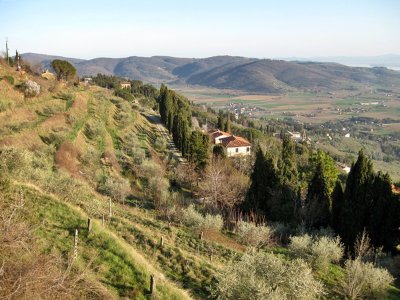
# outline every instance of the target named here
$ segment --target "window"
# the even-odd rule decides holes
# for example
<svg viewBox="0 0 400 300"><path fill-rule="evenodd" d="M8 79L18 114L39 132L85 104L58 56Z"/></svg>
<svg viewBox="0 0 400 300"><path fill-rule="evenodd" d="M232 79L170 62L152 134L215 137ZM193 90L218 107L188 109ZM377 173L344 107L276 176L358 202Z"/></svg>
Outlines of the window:
<svg viewBox="0 0 400 300"><path fill-rule="evenodd" d="M250 147L247 147L246 151L249 152L250 152Z"/></svg>
<svg viewBox="0 0 400 300"><path fill-rule="evenodd" d="M236 148L236 153L238 153L239 152L239 148Z"/></svg>

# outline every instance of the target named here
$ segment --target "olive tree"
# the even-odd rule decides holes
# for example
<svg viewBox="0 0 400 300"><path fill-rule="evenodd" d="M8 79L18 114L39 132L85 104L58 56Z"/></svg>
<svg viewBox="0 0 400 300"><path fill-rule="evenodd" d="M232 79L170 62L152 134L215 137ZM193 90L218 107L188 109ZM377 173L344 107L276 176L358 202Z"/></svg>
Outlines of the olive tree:
<svg viewBox="0 0 400 300"><path fill-rule="evenodd" d="M52 61L51 65L55 72L58 80L66 80L66 81L70 80L74 78L76 74L76 70L74 66L70 63L68 61L55 59L57 60Z"/></svg>

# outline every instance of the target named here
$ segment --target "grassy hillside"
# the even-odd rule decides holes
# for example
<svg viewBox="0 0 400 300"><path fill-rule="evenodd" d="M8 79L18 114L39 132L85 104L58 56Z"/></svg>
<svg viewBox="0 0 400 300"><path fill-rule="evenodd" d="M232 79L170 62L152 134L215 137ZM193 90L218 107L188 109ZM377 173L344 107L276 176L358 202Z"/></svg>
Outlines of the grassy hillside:
<svg viewBox="0 0 400 300"><path fill-rule="evenodd" d="M163 138L158 126L145 117L156 113L138 104L130 103L113 95L112 91L92 86L75 86L15 72L0 61L0 173L0 229L0 255L3 259L0 296L7 299L62 298L83 298L104 299L117 298L140 299L205 299L211 295L211 290L217 278L228 264L239 260L247 246L233 232L206 230L201 240L198 231L175 220L166 218L155 211L153 197L148 188L148 183L152 176L166 177L176 162L171 151L159 144ZM336 287L344 273L341 266L333 263L323 275L315 274L326 286L325 299L339 298ZM31 98L25 98L18 87L29 78L41 84L41 95ZM271 244L263 250L281 255L285 260L291 261L293 257L286 248ZM184 205L191 200L189 191L176 188L176 194ZM152 296L149 292L150 275L155 275L156 291ZM77 257L73 259L74 247L74 233L78 229ZM394 299L400 295L394 286L388 296ZM10 83L6 76L13 76L14 84ZM91 231L87 226L89 217L92 221Z"/></svg>

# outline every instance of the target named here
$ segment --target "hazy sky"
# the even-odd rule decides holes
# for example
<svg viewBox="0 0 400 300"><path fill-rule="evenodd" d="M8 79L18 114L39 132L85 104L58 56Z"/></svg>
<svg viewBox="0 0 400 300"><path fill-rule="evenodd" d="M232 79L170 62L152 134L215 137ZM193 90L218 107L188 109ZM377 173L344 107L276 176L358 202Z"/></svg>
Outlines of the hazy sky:
<svg viewBox="0 0 400 300"><path fill-rule="evenodd" d="M6 36L12 51L45 53L80 58L165 55L185 57L205 57L217 55L234 55L265 58L271 57L354 56L377 55L391 53L400 54L400 1L396 0L331 0L292 0L259 1L251 0L206 0L202 1L178 0L153 1L149 0L99 0L95 1L55 0L0 0L0 50L4 50Z"/></svg>

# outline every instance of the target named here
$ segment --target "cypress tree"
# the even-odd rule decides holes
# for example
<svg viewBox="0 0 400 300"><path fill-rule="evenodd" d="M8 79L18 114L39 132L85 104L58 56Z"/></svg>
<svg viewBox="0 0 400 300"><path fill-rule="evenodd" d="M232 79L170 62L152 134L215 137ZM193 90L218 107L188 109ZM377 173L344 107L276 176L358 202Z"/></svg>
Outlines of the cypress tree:
<svg viewBox="0 0 400 300"><path fill-rule="evenodd" d="M279 166L280 168L280 174L283 185L289 185L294 188L297 184L298 174L297 170L295 153L294 149L294 145L290 138L286 136L283 137L282 147L281 158Z"/></svg>
<svg viewBox="0 0 400 300"><path fill-rule="evenodd" d="M368 222L366 225L368 231L372 242L377 247L382 246L387 250L392 250L397 245L398 241L399 216L400 217L398 204L391 190L391 181L389 175L379 172L375 176L371 191L372 197L370 205L370 209L368 218Z"/></svg>
<svg viewBox="0 0 400 300"><path fill-rule="evenodd" d="M323 227L327 227L330 222L330 210L331 202L328 184L322 165L322 163L319 163L316 168L314 175L308 187L308 191L306 199L306 220L308 225L316 228Z"/></svg>
<svg viewBox="0 0 400 300"><path fill-rule="evenodd" d="M256 158L252 174L250 175L251 183L244 206L248 210L255 210L261 212L270 220L277 220L276 212L277 206L274 198L277 190L279 189L279 182L273 162L272 158L266 158L261 148L259 146L256 153Z"/></svg>
<svg viewBox="0 0 400 300"><path fill-rule="evenodd" d="M278 193L275 201L277 201L274 205L276 220L293 223L297 219L298 215L297 207L298 201L297 195L298 183L298 175L296 161L294 144L287 135L282 135L282 146L281 157L278 162L279 176L279 186L277 190Z"/></svg>
<svg viewBox="0 0 400 300"><path fill-rule="evenodd" d="M228 113L227 118L225 124L225 131L230 132L231 132L230 113Z"/></svg>
<svg viewBox="0 0 400 300"><path fill-rule="evenodd" d="M222 110L219 110L219 112L217 122L217 126L219 130L224 131L225 131L225 128L224 115Z"/></svg>
<svg viewBox="0 0 400 300"><path fill-rule="evenodd" d="M276 170L273 161L271 157L265 159L264 166L264 171L263 175L264 181L264 187L263 191L264 195L260 200L260 207L264 212L267 218L271 220L276 220L278 221L277 217L275 213L277 207L274 207L274 204L276 204L275 199L277 194L277 190L280 190L280 185Z"/></svg>
<svg viewBox="0 0 400 300"><path fill-rule="evenodd" d="M343 187L342 183L338 180L337 179L336 184L331 196L332 205L331 206L331 225L335 232L340 233L341 231L340 226L340 222L342 218L342 214L344 203L344 194Z"/></svg>
<svg viewBox="0 0 400 300"><path fill-rule="evenodd" d="M260 203L261 203L266 191L265 188L264 181L266 173L265 162L266 162L264 154L260 146L258 148L256 153L256 157L252 173L250 177L251 183L250 187L247 194L247 198L245 203L245 207L248 211L252 209L257 210L260 208Z"/></svg>
<svg viewBox="0 0 400 300"><path fill-rule="evenodd" d="M339 226L344 243L348 246L352 246L358 234L363 231L367 221L369 203L370 201L370 189L373 178L373 173L372 164L370 161L361 150L355 164L353 164L346 182L346 188L344 194L344 204L342 216L343 216L341 224Z"/></svg>

